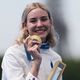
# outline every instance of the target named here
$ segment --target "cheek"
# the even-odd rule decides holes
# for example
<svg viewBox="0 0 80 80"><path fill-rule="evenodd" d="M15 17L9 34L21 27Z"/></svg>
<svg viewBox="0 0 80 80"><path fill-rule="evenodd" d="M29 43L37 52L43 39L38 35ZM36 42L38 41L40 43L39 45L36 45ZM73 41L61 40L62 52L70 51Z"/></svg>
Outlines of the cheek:
<svg viewBox="0 0 80 80"><path fill-rule="evenodd" d="M27 22L27 27L30 29L34 27L36 25L29 22Z"/></svg>
<svg viewBox="0 0 80 80"><path fill-rule="evenodd" d="M32 29L35 27L32 25L27 25L28 30L29 34L32 34L33 33Z"/></svg>
<svg viewBox="0 0 80 80"><path fill-rule="evenodd" d="M32 29L29 25L28 28L28 32L31 33Z"/></svg>
<svg viewBox="0 0 80 80"><path fill-rule="evenodd" d="M27 21L27 26L28 30L30 30L32 25L28 22Z"/></svg>
<svg viewBox="0 0 80 80"><path fill-rule="evenodd" d="M31 26L27 24L27 29L30 34L31 28Z"/></svg>
<svg viewBox="0 0 80 80"><path fill-rule="evenodd" d="M44 25L51 27L51 25L52 25L50 20L49 20L43 24L46 24Z"/></svg>
<svg viewBox="0 0 80 80"><path fill-rule="evenodd" d="M48 29L50 31L52 26L50 22L47 23Z"/></svg>
<svg viewBox="0 0 80 80"><path fill-rule="evenodd" d="M50 23L48 26L48 32L47 30L48 33L51 32L52 26Z"/></svg>
<svg viewBox="0 0 80 80"><path fill-rule="evenodd" d="M49 28L51 31L52 24L50 20L49 23Z"/></svg>
<svg viewBox="0 0 80 80"><path fill-rule="evenodd" d="M47 34L51 32L51 26L47 26L49 27L47 31Z"/></svg>

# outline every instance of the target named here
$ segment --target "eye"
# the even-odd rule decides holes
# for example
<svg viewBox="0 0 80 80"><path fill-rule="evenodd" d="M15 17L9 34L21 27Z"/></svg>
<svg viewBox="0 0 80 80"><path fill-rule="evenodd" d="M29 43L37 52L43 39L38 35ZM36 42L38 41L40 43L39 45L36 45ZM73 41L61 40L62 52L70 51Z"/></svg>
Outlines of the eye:
<svg viewBox="0 0 80 80"><path fill-rule="evenodd" d="M32 18L31 17L30 22L33 23L37 22L37 19L36 18Z"/></svg>
<svg viewBox="0 0 80 80"><path fill-rule="evenodd" d="M42 21L47 21L48 19L48 17L46 16L44 16L39 19Z"/></svg>

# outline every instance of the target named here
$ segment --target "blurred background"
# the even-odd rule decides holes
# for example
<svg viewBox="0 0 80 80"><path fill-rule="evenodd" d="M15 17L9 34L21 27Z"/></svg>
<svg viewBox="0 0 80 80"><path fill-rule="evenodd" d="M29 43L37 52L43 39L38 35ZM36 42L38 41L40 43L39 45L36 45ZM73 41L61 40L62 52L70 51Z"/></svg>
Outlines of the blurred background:
<svg viewBox="0 0 80 80"><path fill-rule="evenodd" d="M6 0L0 0L0 67L1 65L2 59L4 55L7 48L13 44L19 32L20 26L21 16L24 9L26 5L27 4L33 2L41 2L46 4L49 8L49 9L51 12L53 19L55 29L59 36L59 40L57 44L54 49L54 50L60 54L63 59L63 62L66 63L67 66L63 74L63 80L80 80L80 72L79 74L80 68L80 36L79 38L80 32L80 0L12 0L14 1L9 0L5 1ZM1 66L0 68L0 80L1 78L1 72L2 74Z"/></svg>

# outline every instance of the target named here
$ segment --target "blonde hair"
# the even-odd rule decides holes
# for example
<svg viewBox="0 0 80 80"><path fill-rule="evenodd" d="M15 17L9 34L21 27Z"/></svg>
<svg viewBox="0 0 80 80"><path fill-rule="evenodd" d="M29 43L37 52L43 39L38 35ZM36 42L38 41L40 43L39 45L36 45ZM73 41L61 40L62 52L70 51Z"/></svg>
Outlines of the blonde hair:
<svg viewBox="0 0 80 80"><path fill-rule="evenodd" d="M26 40L26 36L27 38L29 34L27 30L27 26L26 28L25 25L27 21L27 16L31 10L38 8L40 8L44 10L48 13L48 16L51 22L52 22L52 18L50 12L46 6L44 4L40 3L32 3L28 5L27 5L23 12L22 16L21 25L21 29L19 37L17 38L17 42L22 43L25 38ZM50 29L54 31L52 31L50 32L46 38L46 39L49 43L51 47L55 46L56 42L55 42L54 29L54 27L52 26L53 29Z"/></svg>

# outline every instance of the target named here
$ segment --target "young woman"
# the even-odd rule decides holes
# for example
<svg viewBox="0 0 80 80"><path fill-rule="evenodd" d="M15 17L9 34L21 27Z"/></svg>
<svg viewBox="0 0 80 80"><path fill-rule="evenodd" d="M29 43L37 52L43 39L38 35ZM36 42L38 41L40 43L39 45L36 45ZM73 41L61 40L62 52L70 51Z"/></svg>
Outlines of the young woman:
<svg viewBox="0 0 80 80"><path fill-rule="evenodd" d="M21 30L19 36L16 41L16 44L15 44L9 48L7 50L5 53L2 63L2 80L47 80L51 70L53 68L56 61L62 61L62 60L59 54L58 54L52 49L55 45L56 44L55 41L54 30L52 18L50 13L48 9L44 4L38 3L34 3L27 5L24 11L23 10L22 19L21 25L22 23ZM35 41L34 45L33 43L33 40L28 40L28 37L32 35L37 35L41 38L42 42L43 43L39 43L39 41Z"/></svg>

